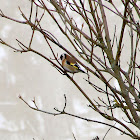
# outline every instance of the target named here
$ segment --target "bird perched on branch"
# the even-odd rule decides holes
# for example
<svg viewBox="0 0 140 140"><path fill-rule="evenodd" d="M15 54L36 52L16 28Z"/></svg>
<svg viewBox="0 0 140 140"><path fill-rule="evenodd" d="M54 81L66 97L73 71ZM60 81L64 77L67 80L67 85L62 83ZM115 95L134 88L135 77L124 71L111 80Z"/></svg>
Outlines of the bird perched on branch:
<svg viewBox="0 0 140 140"><path fill-rule="evenodd" d="M61 59L63 68L68 72L73 73L73 74L76 73L80 72L87 73L83 70L82 69L78 64L75 59L67 54L66 55L65 53L61 55L60 58Z"/></svg>

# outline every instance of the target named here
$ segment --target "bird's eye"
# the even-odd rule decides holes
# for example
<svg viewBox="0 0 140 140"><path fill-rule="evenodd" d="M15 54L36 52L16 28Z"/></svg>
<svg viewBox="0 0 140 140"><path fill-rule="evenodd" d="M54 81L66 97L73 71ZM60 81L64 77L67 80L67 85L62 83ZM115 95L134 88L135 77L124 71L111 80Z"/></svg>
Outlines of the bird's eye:
<svg viewBox="0 0 140 140"><path fill-rule="evenodd" d="M60 58L62 61L63 56L61 54Z"/></svg>

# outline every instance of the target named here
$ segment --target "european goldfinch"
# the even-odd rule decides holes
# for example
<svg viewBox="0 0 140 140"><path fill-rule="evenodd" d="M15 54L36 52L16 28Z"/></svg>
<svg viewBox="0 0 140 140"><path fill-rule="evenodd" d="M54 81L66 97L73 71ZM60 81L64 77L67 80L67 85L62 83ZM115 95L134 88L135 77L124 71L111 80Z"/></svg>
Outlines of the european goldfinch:
<svg viewBox="0 0 140 140"><path fill-rule="evenodd" d="M78 64L75 59L68 55L64 53L64 54L61 55L60 58L62 62L62 65L65 70L66 71L74 74L75 73L81 72L85 73L84 70L82 70L80 66Z"/></svg>

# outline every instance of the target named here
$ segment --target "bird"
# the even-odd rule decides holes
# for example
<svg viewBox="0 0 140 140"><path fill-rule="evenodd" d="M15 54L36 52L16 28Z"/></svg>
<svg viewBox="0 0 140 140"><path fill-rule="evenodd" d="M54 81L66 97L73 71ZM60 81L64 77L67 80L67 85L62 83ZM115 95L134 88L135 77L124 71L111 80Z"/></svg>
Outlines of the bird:
<svg viewBox="0 0 140 140"><path fill-rule="evenodd" d="M87 73L83 70L82 69L75 59L75 58L72 57L65 53L63 54L61 54L60 58L62 62L62 66L66 72L73 73L73 74L76 73L80 72L85 73Z"/></svg>

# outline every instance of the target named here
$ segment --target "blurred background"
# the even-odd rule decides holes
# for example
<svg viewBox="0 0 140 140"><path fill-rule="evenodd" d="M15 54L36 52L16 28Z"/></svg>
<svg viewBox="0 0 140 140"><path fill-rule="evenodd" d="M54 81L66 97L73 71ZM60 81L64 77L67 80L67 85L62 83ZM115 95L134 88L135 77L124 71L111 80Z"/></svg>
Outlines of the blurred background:
<svg viewBox="0 0 140 140"><path fill-rule="evenodd" d="M109 127L99 124L95 123L91 123L74 118L69 116L63 115L54 116L46 114L41 113L30 109L26 104L21 101L18 97L20 95L31 105L33 105L32 101L35 97L38 107L41 109L52 112L55 112L54 107L56 107L61 110L64 105L64 93L67 98L67 106L66 111L81 116L93 119L94 120L105 121L103 118L86 106L89 104L75 87L66 77L62 75L44 59L39 56L30 52L26 53L18 53L0 44L0 136L1 140L33 140L33 138L36 140L74 140L73 133L77 140L91 140L97 136L102 139L109 128ZM19 24L2 18L0 16L0 37L7 42L13 46L18 47L17 39L24 43L28 46L31 36L31 30L28 26ZM0 8L4 13L6 15L17 19L22 20L22 18L18 6L22 9L22 11L28 15L30 8L30 1L26 0L27 1L15 0L14 1L8 0L0 0ZM60 32L54 23L49 16L45 16L48 17L43 22L43 27L56 35L57 38L62 45L67 45L67 47L71 47L69 43L60 33ZM38 50L44 54L51 57L51 53L47 46L46 42L40 34L36 32L35 39L34 37L32 47ZM74 79L88 92L89 96L97 98L96 91L86 84L87 85L85 88L85 81L82 79L87 76L79 72L79 74L75 74ZM126 136L121 135L117 130L112 129L106 137L107 140L122 140L124 139L131 140L131 138ZM115 19L112 21L113 15L112 13L110 21L110 26L112 22L118 22L116 21L120 19ZM59 55L64 52L58 49L54 51ZM112 25L112 29L114 33L114 25ZM120 115L119 112L115 115Z"/></svg>

